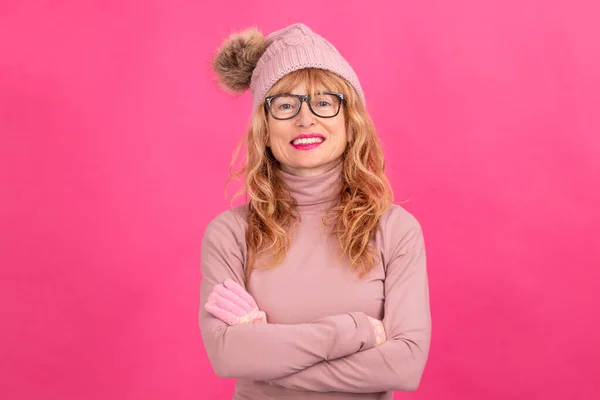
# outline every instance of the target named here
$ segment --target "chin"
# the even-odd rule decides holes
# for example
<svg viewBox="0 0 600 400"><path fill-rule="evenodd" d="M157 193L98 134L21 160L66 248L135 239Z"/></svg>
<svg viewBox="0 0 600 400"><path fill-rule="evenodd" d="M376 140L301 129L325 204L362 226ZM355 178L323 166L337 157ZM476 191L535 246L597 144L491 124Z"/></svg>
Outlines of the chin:
<svg viewBox="0 0 600 400"><path fill-rule="evenodd" d="M300 168L317 168L325 165L329 162L325 161L327 162L313 161L315 162L299 162L293 167Z"/></svg>

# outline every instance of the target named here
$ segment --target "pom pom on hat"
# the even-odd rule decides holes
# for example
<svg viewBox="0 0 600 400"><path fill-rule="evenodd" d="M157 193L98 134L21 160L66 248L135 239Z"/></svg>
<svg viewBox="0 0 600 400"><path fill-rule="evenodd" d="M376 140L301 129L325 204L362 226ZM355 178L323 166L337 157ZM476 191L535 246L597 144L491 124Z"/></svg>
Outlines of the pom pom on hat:
<svg viewBox="0 0 600 400"><path fill-rule="evenodd" d="M290 72L305 68L314 68L327 70L343 78L353 86L362 102L365 101L363 91L355 71L331 43L302 23L295 23L271 33L266 37L257 29L253 27L230 35L219 48L213 61L213 68L218 76L220 86L232 92L240 94L249 89L252 94L254 106L259 106L263 101L266 94L277 81Z"/></svg>
<svg viewBox="0 0 600 400"><path fill-rule="evenodd" d="M241 93L245 91L250 87L252 75L259 59L264 53L266 49L266 43L263 34L256 28L252 27L236 33L231 34L228 38L225 39L221 46L217 51L212 63L212 66L218 77L219 85L229 91L236 93Z"/></svg>

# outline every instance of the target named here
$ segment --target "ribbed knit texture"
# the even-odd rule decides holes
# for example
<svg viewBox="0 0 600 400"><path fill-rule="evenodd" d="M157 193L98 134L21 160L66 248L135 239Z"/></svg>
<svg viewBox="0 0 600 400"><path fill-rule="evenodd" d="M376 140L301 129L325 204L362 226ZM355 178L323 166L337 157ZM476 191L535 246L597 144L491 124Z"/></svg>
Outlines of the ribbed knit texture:
<svg viewBox="0 0 600 400"><path fill-rule="evenodd" d="M332 44L303 24L297 23L271 33L265 38L267 47L265 52L260 58L252 75L250 87L255 107L261 104L270 88L280 79L291 72L305 68L318 68L330 71L345 79L353 86L363 103L365 102L363 91L355 71Z"/></svg>

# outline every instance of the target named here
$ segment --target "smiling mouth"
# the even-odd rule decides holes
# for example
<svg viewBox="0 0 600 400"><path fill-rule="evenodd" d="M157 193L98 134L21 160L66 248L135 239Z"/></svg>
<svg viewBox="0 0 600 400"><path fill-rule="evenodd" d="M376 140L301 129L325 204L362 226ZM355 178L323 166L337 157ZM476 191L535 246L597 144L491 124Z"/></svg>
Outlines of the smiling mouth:
<svg viewBox="0 0 600 400"><path fill-rule="evenodd" d="M309 138L302 138L294 140L289 144L296 150L306 151L314 149L320 146L325 140L323 137L311 137Z"/></svg>
<svg viewBox="0 0 600 400"><path fill-rule="evenodd" d="M325 141L326 140L322 137L313 137L309 138L301 138L293 140L290 143L294 146L307 145L319 143L319 144Z"/></svg>

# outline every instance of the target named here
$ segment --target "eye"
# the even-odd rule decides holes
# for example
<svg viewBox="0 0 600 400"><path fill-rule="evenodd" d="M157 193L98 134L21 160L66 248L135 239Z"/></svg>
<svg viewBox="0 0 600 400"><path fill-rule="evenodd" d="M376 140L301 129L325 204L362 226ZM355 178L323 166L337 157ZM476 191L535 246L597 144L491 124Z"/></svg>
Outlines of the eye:
<svg viewBox="0 0 600 400"><path fill-rule="evenodd" d="M272 110L279 112L292 113L298 106L298 102L296 98L292 96L285 95L281 95L273 99L271 104Z"/></svg>
<svg viewBox="0 0 600 400"><path fill-rule="evenodd" d="M328 109L326 110L332 109L337 106L337 98L332 95L324 93L320 93L314 97L312 103L313 107L318 108L323 110Z"/></svg>

